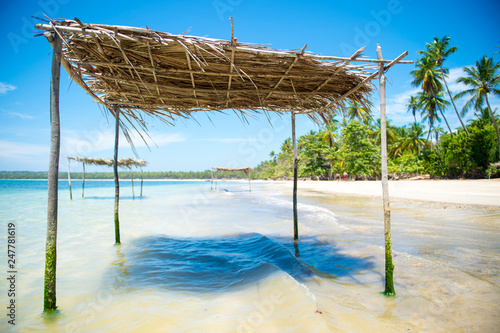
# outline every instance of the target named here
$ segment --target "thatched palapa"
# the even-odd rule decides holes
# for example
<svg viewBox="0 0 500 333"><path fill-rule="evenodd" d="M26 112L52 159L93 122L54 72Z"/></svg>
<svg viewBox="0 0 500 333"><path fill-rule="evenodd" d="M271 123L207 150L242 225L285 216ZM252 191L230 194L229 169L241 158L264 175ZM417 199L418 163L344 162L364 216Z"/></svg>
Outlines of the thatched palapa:
<svg viewBox="0 0 500 333"><path fill-rule="evenodd" d="M348 100L370 105L368 96L372 89L371 80L374 67L370 65L352 65L352 61L378 62L358 58L364 47L349 58L318 56L305 51L305 47L297 51L285 51L239 42L233 36L230 41L165 33L149 29L95 24L85 24L76 19L37 25L36 28L57 33L63 39L62 64L72 78L100 103L112 111L117 106L128 120L133 119L145 125L142 112L170 122L177 117L188 117L192 111L218 111L232 109L243 115L250 115L262 110L280 112L292 110L299 113L306 113L315 120L327 120L329 114L338 110Z"/></svg>
<svg viewBox="0 0 500 333"><path fill-rule="evenodd" d="M246 176L247 175L249 183L249 189L251 192L250 178L250 174L253 170L253 169L249 167L243 168L235 168L217 167L213 167L212 170L212 179L211 177L212 188L213 190L213 179L214 181L213 175L213 171L216 171L216 188L217 186L217 171L229 171L245 172Z"/></svg>
<svg viewBox="0 0 500 333"><path fill-rule="evenodd" d="M97 158L81 157L67 156L68 164L68 180L69 186L70 198L72 201L72 191L70 173L70 160L74 160L82 163L83 167L82 188L82 197L84 197L85 177L85 164L95 165L102 166L107 166L109 167L114 166L114 159L106 158ZM141 159L127 158L123 158L117 160L118 167L125 167L129 169L131 173L132 189L133 197L135 200L135 195L133 185L133 178L132 167L137 167L141 168L141 191L140 196L142 197L143 184L142 167L147 165L147 161Z"/></svg>
<svg viewBox="0 0 500 333"><path fill-rule="evenodd" d="M68 156L67 159L73 160L87 164L104 166L113 166L114 160L110 158L100 158L78 157ZM132 167L142 167L147 165L147 161L140 159L127 158L123 158L118 160L118 167L126 167L130 169Z"/></svg>

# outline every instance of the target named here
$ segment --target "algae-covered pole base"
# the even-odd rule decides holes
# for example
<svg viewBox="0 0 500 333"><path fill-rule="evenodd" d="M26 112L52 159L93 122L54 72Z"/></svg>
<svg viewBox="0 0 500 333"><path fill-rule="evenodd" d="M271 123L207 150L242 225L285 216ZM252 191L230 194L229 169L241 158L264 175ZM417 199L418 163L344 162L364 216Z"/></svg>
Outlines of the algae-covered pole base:
<svg viewBox="0 0 500 333"><path fill-rule="evenodd" d="M58 212L58 179L60 146L60 131L59 108L59 91L62 42L61 38L56 33L53 37L49 32L48 35L44 34L49 40L53 40L53 49L52 68L50 88L50 114L51 136L50 154L48 176L48 196L47 219L46 249L45 262L44 293L44 311L49 311L57 309L56 300L56 256Z"/></svg>
<svg viewBox="0 0 500 333"><path fill-rule="evenodd" d="M388 187L387 149L387 135L386 112L385 89L385 72L384 65L382 62L379 66L380 103L381 123L381 165L383 198L384 218L385 250L385 289L384 294L388 296L393 296L396 294L394 289L393 276L394 266L392 260L391 235L390 205ZM377 53L378 59L382 60L382 51L380 45L377 45Z"/></svg>
<svg viewBox="0 0 500 333"><path fill-rule="evenodd" d="M298 155L296 142L295 129L295 114L292 110L291 114L292 124L292 137L294 156L294 169L293 192L293 208L294 230L294 240L297 241L298 239L298 224L297 201L297 192L298 170Z"/></svg>
<svg viewBox="0 0 500 333"><path fill-rule="evenodd" d="M119 189L118 166L118 157L119 135L119 115L120 111L118 107L114 108L115 114L115 121L116 119L115 133L114 159L113 169L114 171L115 191L114 215L115 233L115 244L121 244L120 238L119 219Z"/></svg>

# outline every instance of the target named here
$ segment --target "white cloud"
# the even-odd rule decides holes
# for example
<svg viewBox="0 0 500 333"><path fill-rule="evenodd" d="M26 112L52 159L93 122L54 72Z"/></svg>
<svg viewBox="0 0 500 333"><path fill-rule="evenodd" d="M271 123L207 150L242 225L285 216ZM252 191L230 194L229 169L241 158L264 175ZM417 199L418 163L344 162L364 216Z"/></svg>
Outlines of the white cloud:
<svg viewBox="0 0 500 333"><path fill-rule="evenodd" d="M80 131L65 130L61 136L61 149L64 154L83 156L87 156L91 153L114 149L115 136L113 131L106 130L102 131L98 130ZM181 142L186 141L185 137L181 134L177 133L169 134L153 134L149 136L143 132L142 134L150 147L163 146L176 142ZM131 137L136 148L146 147L147 145L139 135L131 132ZM120 144L120 148L128 148L129 144L123 134L121 134L119 140Z"/></svg>
<svg viewBox="0 0 500 333"><path fill-rule="evenodd" d="M22 161L24 162L31 159L40 157L40 155L47 155L49 152L49 146L47 145L28 144L26 143L15 142L0 140L0 157L5 159L9 159L17 161Z"/></svg>
<svg viewBox="0 0 500 333"><path fill-rule="evenodd" d="M0 94L5 94L9 91L12 91L16 89L17 87L14 86L3 82L0 82Z"/></svg>
<svg viewBox="0 0 500 333"><path fill-rule="evenodd" d="M25 114L14 112L9 112L7 113L13 117L18 117L22 119L34 119L35 117Z"/></svg>
<svg viewBox="0 0 500 333"><path fill-rule="evenodd" d="M465 74L463 70L464 67L459 67L457 68L453 68L449 70L448 78L446 80L449 88L452 95L453 96L459 92L463 91L467 89L469 89L462 83L456 83L457 79L461 77ZM472 67L470 66L464 66L467 67Z"/></svg>

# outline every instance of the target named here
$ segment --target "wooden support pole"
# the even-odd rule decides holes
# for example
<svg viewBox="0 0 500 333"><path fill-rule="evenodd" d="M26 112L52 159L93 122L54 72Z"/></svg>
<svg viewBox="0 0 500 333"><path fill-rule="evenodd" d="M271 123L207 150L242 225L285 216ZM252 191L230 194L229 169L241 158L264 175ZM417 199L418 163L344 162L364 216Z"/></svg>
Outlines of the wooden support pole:
<svg viewBox="0 0 500 333"><path fill-rule="evenodd" d="M68 182L69 186L70 200L72 200L72 189L71 185L70 170L70 159L68 156L67 160L68 166Z"/></svg>
<svg viewBox="0 0 500 333"><path fill-rule="evenodd" d="M115 129L115 134L114 157L114 162L113 166L115 187L115 194L114 213L115 235L115 244L121 244L120 238L119 217L119 187L118 164L118 157L119 135L119 119L120 109L116 106L114 110L115 112L115 118L116 122Z"/></svg>
<svg viewBox="0 0 500 333"><path fill-rule="evenodd" d="M135 200L134 186L133 179L133 171L131 166L130 168L131 178L132 188L133 200Z"/></svg>
<svg viewBox="0 0 500 333"><path fill-rule="evenodd" d="M143 172L142 167L140 167L141 173L141 186L140 197L144 196L143 195Z"/></svg>
<svg viewBox="0 0 500 333"><path fill-rule="evenodd" d="M297 192L298 170L298 156L296 140L295 129L295 112L291 111L292 127L292 137L294 156L294 169L293 192L293 209L294 231L294 241L298 241L298 224L297 201Z"/></svg>
<svg viewBox="0 0 500 333"><path fill-rule="evenodd" d="M213 168L211 171L211 190L213 190Z"/></svg>
<svg viewBox="0 0 500 333"><path fill-rule="evenodd" d="M394 266L392 260L391 235L390 202L389 198L388 183L387 154L387 135L386 112L385 87L385 73L384 64L380 62L379 67L380 102L381 124L381 165L383 198L384 220L385 248L385 289L384 294L388 296L393 296L396 294L394 289L393 276ZM382 60L382 51L380 45L377 45L377 55L378 59Z"/></svg>
<svg viewBox="0 0 500 333"><path fill-rule="evenodd" d="M53 37L53 47L52 68L50 88L50 114L51 136L48 177L48 191L47 224L44 286L44 311L53 311L57 308L56 301L56 263L57 251L56 247L57 243L58 205L58 179L60 148L60 134L59 101L60 70L62 47L62 40L56 33Z"/></svg>
<svg viewBox="0 0 500 333"><path fill-rule="evenodd" d="M82 188L82 198L84 197L84 193L85 177L85 162L82 162L83 170Z"/></svg>

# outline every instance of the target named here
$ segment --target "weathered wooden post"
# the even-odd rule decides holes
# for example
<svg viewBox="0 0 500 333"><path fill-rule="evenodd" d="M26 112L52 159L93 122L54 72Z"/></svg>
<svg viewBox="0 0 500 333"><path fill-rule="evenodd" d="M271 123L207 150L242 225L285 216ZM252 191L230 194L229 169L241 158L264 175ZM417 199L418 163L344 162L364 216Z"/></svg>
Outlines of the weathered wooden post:
<svg viewBox="0 0 500 333"><path fill-rule="evenodd" d="M135 200L134 184L133 181L133 174L132 165L130 168L131 179L132 191L133 196L133 200Z"/></svg>
<svg viewBox="0 0 500 333"><path fill-rule="evenodd" d="M142 166L140 166L141 174L141 187L140 196L142 199L143 193L143 173Z"/></svg>
<svg viewBox="0 0 500 333"><path fill-rule="evenodd" d="M296 140L295 129L295 112L291 111L292 127L292 137L294 157L294 163L293 196L293 208L294 230L294 241L298 241L298 225L297 202L297 191L298 169L298 156Z"/></svg>
<svg viewBox="0 0 500 333"><path fill-rule="evenodd" d="M114 108L115 114L115 118L116 122L115 129L115 135L114 158L114 162L113 166L115 187L115 194L114 213L115 235L115 244L121 244L120 238L119 219L119 189L118 166L118 157L119 135L119 117L120 109L117 107Z"/></svg>
<svg viewBox="0 0 500 333"><path fill-rule="evenodd" d="M50 154L48 176L48 195L47 218L46 250L45 259L44 296L44 311L50 311L57 309L56 300L56 263L57 251L56 247L57 243L58 205L58 179L60 148L60 130L59 107L60 66L61 62L62 44L61 38L56 32L53 37L49 31L43 34L48 40L53 42L53 49L52 68L50 88L50 114L51 136Z"/></svg>
<svg viewBox="0 0 500 333"><path fill-rule="evenodd" d="M387 152L386 113L385 88L385 71L384 64L382 61L379 65L380 104L381 122L381 164L383 197L384 219L385 247L385 289L384 294L388 296L395 296L395 291L393 281L393 276L394 266L392 260L391 235L390 203L389 197L388 186ZM377 43L377 56L378 60L383 60L381 47Z"/></svg>
<svg viewBox="0 0 500 333"><path fill-rule="evenodd" d="M71 185L70 170L70 159L71 158L67 157L68 169L68 182L69 186L70 200L72 200L72 189Z"/></svg>

